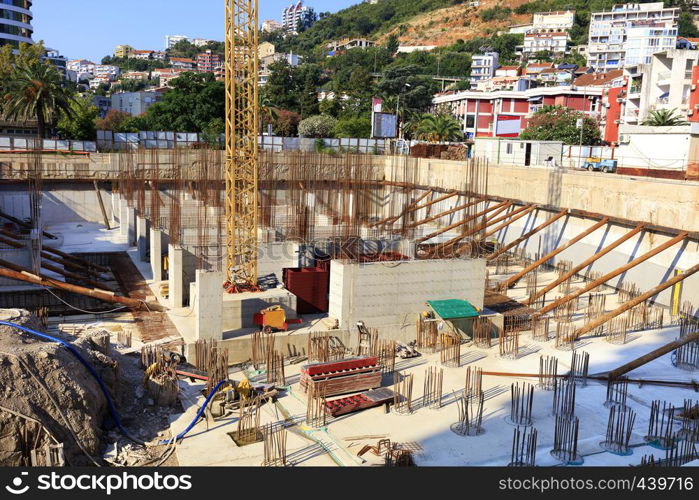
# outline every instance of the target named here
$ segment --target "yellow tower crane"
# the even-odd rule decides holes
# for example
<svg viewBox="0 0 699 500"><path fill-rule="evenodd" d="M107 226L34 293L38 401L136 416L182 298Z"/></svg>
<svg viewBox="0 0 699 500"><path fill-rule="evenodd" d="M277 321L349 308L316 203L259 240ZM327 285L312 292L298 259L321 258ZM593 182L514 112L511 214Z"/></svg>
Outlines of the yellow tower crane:
<svg viewBox="0 0 699 500"><path fill-rule="evenodd" d="M225 0L225 57L226 115L226 239L227 261L226 271L229 290L234 291L257 290L257 222L258 176L258 0Z"/></svg>

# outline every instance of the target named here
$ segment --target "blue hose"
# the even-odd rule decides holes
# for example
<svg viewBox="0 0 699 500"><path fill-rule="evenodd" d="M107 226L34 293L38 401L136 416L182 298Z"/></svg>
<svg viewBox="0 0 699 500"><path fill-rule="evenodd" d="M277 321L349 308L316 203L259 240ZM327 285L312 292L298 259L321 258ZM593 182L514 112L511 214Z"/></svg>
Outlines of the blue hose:
<svg viewBox="0 0 699 500"><path fill-rule="evenodd" d="M213 397L225 381L220 381L209 394L204 403L193 420L190 423L186 429L179 434L174 438L169 440L161 441L161 444L170 444L173 440L178 441L184 437L194 426L202 415L207 406L210 402Z"/></svg>
<svg viewBox="0 0 699 500"><path fill-rule="evenodd" d="M42 339L58 343L68 349L88 370L98 383L107 401L110 413L117 426L124 435L137 442L141 441L134 439L124 427L118 414L113 401L103 381L97 372L93 367L81 354L73 345L61 339L47 335L14 323L4 321L0 321L0 325L7 326L36 336ZM220 381L217 385L211 392L195 418L186 429L174 439L179 440L187 434L195 424L201 416L207 405L224 382ZM164 442L169 444L172 440Z"/></svg>

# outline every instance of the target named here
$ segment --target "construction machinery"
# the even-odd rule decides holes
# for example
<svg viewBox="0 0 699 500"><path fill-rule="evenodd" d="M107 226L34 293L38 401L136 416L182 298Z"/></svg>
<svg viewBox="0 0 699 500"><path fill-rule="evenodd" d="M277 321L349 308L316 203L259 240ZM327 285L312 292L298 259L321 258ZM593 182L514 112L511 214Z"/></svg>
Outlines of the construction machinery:
<svg viewBox="0 0 699 500"><path fill-rule="evenodd" d="M254 324L260 326L260 329L266 333L272 333L282 331L288 331L288 324L301 324L303 319L290 319L286 318L286 311L279 305L275 305L262 310L254 315L253 320Z"/></svg>

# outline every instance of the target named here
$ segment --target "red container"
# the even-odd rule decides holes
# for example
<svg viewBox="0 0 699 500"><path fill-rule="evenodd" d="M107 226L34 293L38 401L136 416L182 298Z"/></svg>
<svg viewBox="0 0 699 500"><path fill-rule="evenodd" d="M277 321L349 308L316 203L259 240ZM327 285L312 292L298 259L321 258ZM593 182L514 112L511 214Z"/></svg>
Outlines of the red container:
<svg viewBox="0 0 699 500"><path fill-rule="evenodd" d="M297 297L297 314L316 314L328 312L329 306L329 288L330 276L329 269L315 268L285 268L283 271L283 281L286 288Z"/></svg>

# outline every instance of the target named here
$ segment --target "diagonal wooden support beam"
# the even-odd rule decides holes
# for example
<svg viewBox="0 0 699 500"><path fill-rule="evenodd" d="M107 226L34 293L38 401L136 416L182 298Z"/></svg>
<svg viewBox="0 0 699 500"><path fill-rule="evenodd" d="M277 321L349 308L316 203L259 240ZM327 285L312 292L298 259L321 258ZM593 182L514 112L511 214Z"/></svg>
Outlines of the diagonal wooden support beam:
<svg viewBox="0 0 699 500"><path fill-rule="evenodd" d="M433 191L429 190L424 193L416 200L405 207L399 215L391 216L385 218L368 224L368 227L371 228L381 225L386 224L392 224L394 223L403 216L408 213L410 209L418 204L423 200L429 196L430 196Z"/></svg>
<svg viewBox="0 0 699 500"><path fill-rule="evenodd" d="M505 281L507 288L514 286L520 279L530 272L565 250L569 248L590 234L608 223L609 219L608 217L604 217L604 218L563 245L553 250L543 257L528 266L519 273Z"/></svg>
<svg viewBox="0 0 699 500"><path fill-rule="evenodd" d="M576 338L585 334L604 324L623 313L681 281L691 276L699 271L699 263L688 270L664 282L659 285L635 298L628 301L612 311L602 315L589 323L578 329L575 333ZM622 374L621 370L616 370L610 374L610 379L614 373L615 378Z"/></svg>
<svg viewBox="0 0 699 500"><path fill-rule="evenodd" d="M516 221L525 216L537 208L535 204L530 204L522 207L507 214L499 220L490 222L489 225L499 222L501 220L510 219L484 234L481 239L484 239L494 234Z"/></svg>
<svg viewBox="0 0 699 500"><path fill-rule="evenodd" d="M501 210L497 212L490 218L463 235L462 234L462 238L470 236L484 229L493 224L497 223L510 217L514 214L529 209L529 206L524 206L519 209L500 217L495 218ZM454 252L457 256L464 250L470 247L470 242L465 242L458 247ZM476 240L481 241L485 238L485 236L481 237ZM510 207L502 207L505 209ZM533 211L534 207L531 208ZM505 223L509 224L510 222Z"/></svg>
<svg viewBox="0 0 699 500"><path fill-rule="evenodd" d="M487 226L490 220L492 220L502 212L508 209L512 204L512 202L504 202L491 208L496 209L494 213L490 215L488 219L482 222L475 227L468 231L451 239L433 249L440 252L457 245L465 238L474 234ZM456 254L461 251L470 243L466 242L457 249L452 252Z"/></svg>
<svg viewBox="0 0 699 500"><path fill-rule="evenodd" d="M607 282L608 281L669 248L685 239L689 233L683 232L674 238L628 263L581 288L551 303L535 313L535 317L545 314L550 311Z"/></svg>
<svg viewBox="0 0 699 500"><path fill-rule="evenodd" d="M488 210L476 214L468 217L457 222L444 227L416 240L416 243L422 243L434 237L466 224L472 220L482 215L488 211ZM484 197L477 201L481 203L488 201Z"/></svg>
<svg viewBox="0 0 699 500"><path fill-rule="evenodd" d="M580 264L574 267L573 269L539 291L532 299L527 301L527 305L531 305L534 301L555 288L557 286L573 276L583 269L587 267L622 244L640 232L644 228L644 224L639 224L632 230L627 233Z"/></svg>
<svg viewBox="0 0 699 500"><path fill-rule="evenodd" d="M439 202L444 201L460 194L456 191L453 191L435 199L428 202L424 204L415 206L408 210L408 212L411 212L426 208Z"/></svg>
<svg viewBox="0 0 699 500"><path fill-rule="evenodd" d="M436 220L440 218L470 207L479 203L483 201L483 198L479 198L478 200L472 201L466 203L445 211L434 215L413 223L406 225L406 228L414 228L419 226Z"/></svg>
<svg viewBox="0 0 699 500"><path fill-rule="evenodd" d="M493 253L487 256L486 258L489 262L494 259L525 241L529 238L568 214L568 209L564 209L535 228Z"/></svg>

